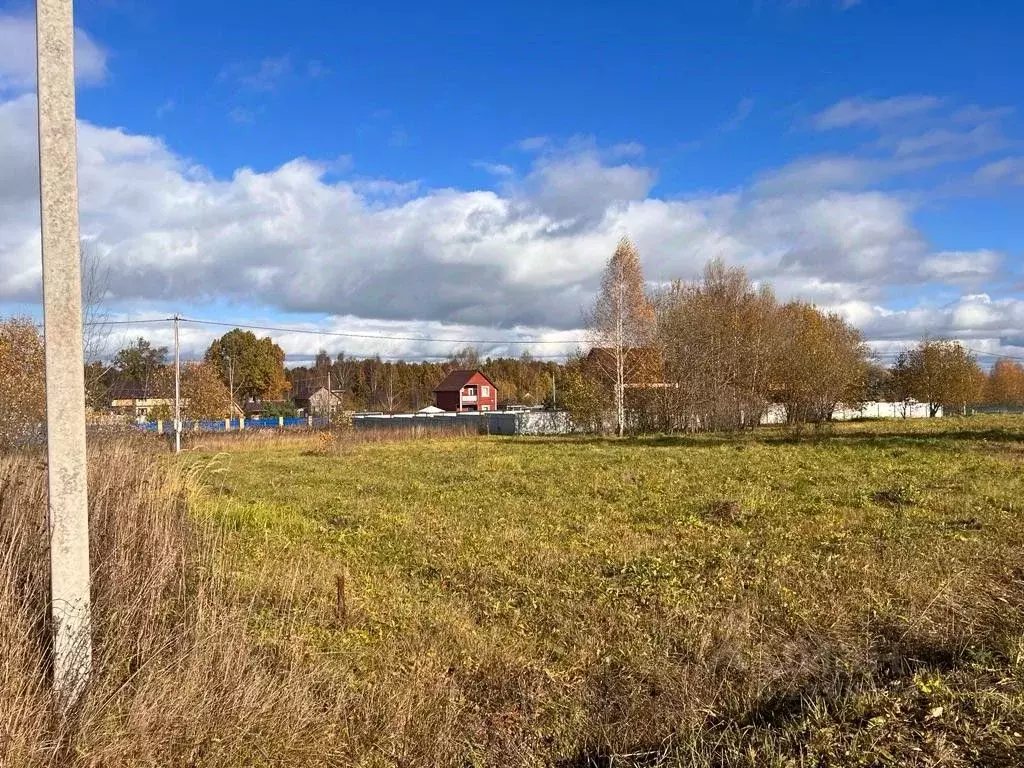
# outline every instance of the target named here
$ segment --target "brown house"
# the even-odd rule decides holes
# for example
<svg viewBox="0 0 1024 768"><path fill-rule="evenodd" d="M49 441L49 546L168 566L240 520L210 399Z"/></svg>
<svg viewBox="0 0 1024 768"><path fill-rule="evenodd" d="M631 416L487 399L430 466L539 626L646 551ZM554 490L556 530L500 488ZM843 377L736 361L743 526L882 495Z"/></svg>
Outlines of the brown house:
<svg viewBox="0 0 1024 768"><path fill-rule="evenodd" d="M121 381L113 383L109 391L109 407L112 412L125 415L137 420L144 420L148 418L151 411L173 409L174 404L173 393L162 392L155 385L138 382L128 382ZM183 406L187 405L188 399L183 397L182 402Z"/></svg>
<svg viewBox="0 0 1024 768"><path fill-rule="evenodd" d="M293 384L292 399L296 407L307 413L318 416L343 411L343 404L340 390L328 390L325 386L309 381L302 381Z"/></svg>
<svg viewBox="0 0 1024 768"><path fill-rule="evenodd" d="M497 410L498 393L493 383L479 370L456 370L448 374L445 378L434 390L436 406L448 412L458 412L493 411Z"/></svg>

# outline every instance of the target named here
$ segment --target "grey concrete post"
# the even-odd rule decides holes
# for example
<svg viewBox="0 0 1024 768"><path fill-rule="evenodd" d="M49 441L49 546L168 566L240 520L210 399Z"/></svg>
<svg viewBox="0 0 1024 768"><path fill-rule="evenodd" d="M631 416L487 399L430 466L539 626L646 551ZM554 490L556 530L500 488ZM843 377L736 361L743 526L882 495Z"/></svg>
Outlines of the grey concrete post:
<svg viewBox="0 0 1024 768"><path fill-rule="evenodd" d="M53 684L58 703L63 709L75 704L88 682L92 663L83 344L77 176L72 0L37 0L37 63L42 263L46 380L50 566L53 645Z"/></svg>
<svg viewBox="0 0 1024 768"><path fill-rule="evenodd" d="M180 398L180 371L179 318L177 314L174 317L174 349L175 371L174 414L174 435L175 443L174 452L179 454L180 450L182 423L181 421Z"/></svg>

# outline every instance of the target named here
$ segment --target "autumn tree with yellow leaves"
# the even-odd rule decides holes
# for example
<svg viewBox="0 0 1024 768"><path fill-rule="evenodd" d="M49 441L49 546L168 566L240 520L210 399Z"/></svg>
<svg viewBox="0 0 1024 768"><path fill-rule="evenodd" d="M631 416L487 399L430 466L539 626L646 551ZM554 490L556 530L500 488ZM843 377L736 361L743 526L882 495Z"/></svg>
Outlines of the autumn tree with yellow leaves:
<svg viewBox="0 0 1024 768"><path fill-rule="evenodd" d="M985 389L985 401L991 404L998 405L1019 406L1024 405L1024 366L1020 363L1005 358L1001 358L995 362L988 376Z"/></svg>
<svg viewBox="0 0 1024 768"><path fill-rule="evenodd" d="M7 447L25 442L41 432L45 418L45 360L43 338L34 323L29 318L11 318L0 323L0 445Z"/></svg>
<svg viewBox="0 0 1024 768"><path fill-rule="evenodd" d="M980 401L984 392L986 379L973 354L957 341L946 339L926 339L913 348L901 352L893 369L893 381L898 396L904 400L912 400L929 404L929 415L935 417L942 406L951 406L965 411L968 405Z"/></svg>
<svg viewBox="0 0 1024 768"><path fill-rule="evenodd" d="M616 431L620 437L626 429L626 388L636 383L639 377L643 376L644 356L636 354L636 350L648 349L653 340L655 315L653 306L647 294L638 250L630 240L624 237L619 242L603 273L600 289L594 304L586 318L591 347L600 352L593 358L596 372L611 388L614 402Z"/></svg>

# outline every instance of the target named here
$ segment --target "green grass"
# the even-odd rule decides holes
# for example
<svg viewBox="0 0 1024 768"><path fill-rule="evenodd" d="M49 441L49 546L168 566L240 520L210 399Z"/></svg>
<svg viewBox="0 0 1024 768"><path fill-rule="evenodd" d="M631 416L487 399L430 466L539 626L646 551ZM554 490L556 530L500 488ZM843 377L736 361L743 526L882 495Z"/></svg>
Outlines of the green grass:
<svg viewBox="0 0 1024 768"><path fill-rule="evenodd" d="M845 424L795 442L783 432L627 440L474 438L197 454L186 459L202 469L197 513L225 522L226 565L250 599L250 630L272 651L325 670L352 701L347 718L326 736L346 761L371 765L493 764L882 765L1017 765L1024 754L1024 702L1020 667L1024 621L1024 420L976 417L972 419ZM346 617L336 616L336 576L346 575Z"/></svg>

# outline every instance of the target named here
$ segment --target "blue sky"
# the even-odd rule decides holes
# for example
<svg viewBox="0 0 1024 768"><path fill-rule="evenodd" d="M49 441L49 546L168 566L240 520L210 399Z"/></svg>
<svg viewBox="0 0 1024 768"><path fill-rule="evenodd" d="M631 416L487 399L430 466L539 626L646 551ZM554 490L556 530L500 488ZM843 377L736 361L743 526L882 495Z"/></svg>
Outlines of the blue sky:
<svg viewBox="0 0 1024 768"><path fill-rule="evenodd" d="M983 13L963 2L863 2L844 11L833 2L618 3L450 3L442 12L424 3L98 2L79 1L79 22L111 48L108 87L84 90L79 104L83 118L165 137L175 149L225 176L241 165L267 170L298 156L328 159L350 154L357 172L394 179L419 179L431 186L488 184L489 178L470 161L523 162L509 149L523 137L588 135L601 144L640 141L660 167L659 195L733 187L763 168L776 166L807 152L850 149L859 135L816 136L793 125L844 97L937 94L964 103L1015 105L1024 90L1024 8L1017 2L986 2ZM251 124L232 121L231 113L252 116Z"/></svg>
<svg viewBox="0 0 1024 768"><path fill-rule="evenodd" d="M925 334L956 335L980 350L1024 353L1022 282L1024 198L1024 5L1006 0L975 5L949 1L735 0L713 3L543 3L489 4L196 2L78 0L82 232L88 248L112 275L106 305L119 318L170 312L397 335L573 339L602 265L622 233L637 239L651 281L695 277L705 260L718 255L775 284L782 295L803 297L844 313L885 351ZM31 137L31 3L0 3L0 129L1 196L12 202L0 211L0 298L7 310L33 308L39 288L33 252ZM443 354L445 345L281 337L288 351L303 356L314 345L406 355Z"/></svg>

